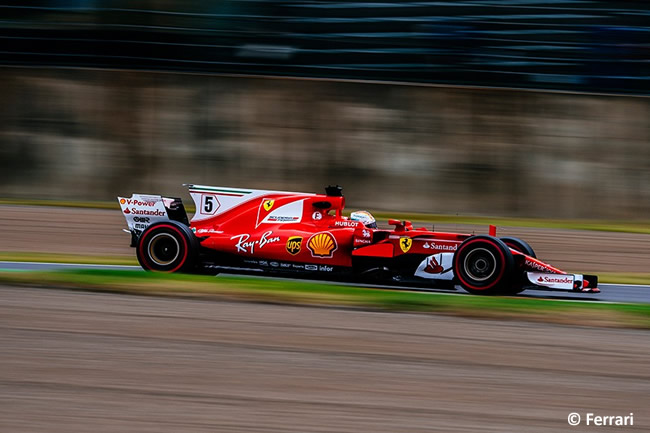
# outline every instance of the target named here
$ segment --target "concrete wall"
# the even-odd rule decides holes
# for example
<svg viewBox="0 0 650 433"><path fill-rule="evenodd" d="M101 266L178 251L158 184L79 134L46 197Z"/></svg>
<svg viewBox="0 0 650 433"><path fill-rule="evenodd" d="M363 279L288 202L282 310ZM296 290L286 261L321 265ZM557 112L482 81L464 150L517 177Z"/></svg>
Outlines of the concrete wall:
<svg viewBox="0 0 650 433"><path fill-rule="evenodd" d="M188 75L77 70L36 70L0 69L3 103L0 112L0 196L42 198L111 200L118 194L153 192L179 195L189 200L181 183L317 191L328 183L344 185L349 206L421 212L559 217L648 218L650 207L650 99L607 96L591 96L500 90L481 90L276 79L231 78Z"/></svg>

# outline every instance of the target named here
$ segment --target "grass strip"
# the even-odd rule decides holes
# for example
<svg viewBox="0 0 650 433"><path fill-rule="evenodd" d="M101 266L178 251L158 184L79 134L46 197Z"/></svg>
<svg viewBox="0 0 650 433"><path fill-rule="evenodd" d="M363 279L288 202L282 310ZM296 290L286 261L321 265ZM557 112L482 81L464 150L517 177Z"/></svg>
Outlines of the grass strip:
<svg viewBox="0 0 650 433"><path fill-rule="evenodd" d="M52 263L75 264L88 264L111 265L138 265L136 257L121 256L99 255L66 254L60 253L34 252L0 252L0 261L27 262L43 262Z"/></svg>
<svg viewBox="0 0 650 433"><path fill-rule="evenodd" d="M82 201L66 200L32 199L22 199L4 198L0 200L0 205L32 206L43 206L64 207L77 208L100 209L110 209L120 211L120 207L116 199L115 201Z"/></svg>
<svg viewBox="0 0 650 433"><path fill-rule="evenodd" d="M650 285L650 273L606 273L600 272L594 271L596 272L581 272L579 273L598 275L599 279L599 283L621 284L644 285Z"/></svg>
<svg viewBox="0 0 650 433"><path fill-rule="evenodd" d="M534 321L587 326L624 327L650 329L650 304L626 304L562 301L509 297L453 296L445 294L363 288L347 285L266 278L262 279L236 276L220 276L216 277L178 274L159 274L134 271L94 270L66 270L58 271L29 272L24 271L0 272L0 282L7 284L151 295L190 296L207 296L219 299L313 305L336 305L380 310L434 313L488 319L504 319Z"/></svg>

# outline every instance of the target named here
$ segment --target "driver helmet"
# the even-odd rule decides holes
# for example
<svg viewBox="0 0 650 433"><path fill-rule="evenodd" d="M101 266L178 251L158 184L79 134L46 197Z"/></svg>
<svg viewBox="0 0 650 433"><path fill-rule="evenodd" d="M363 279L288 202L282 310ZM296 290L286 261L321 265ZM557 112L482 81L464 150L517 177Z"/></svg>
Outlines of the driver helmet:
<svg viewBox="0 0 650 433"><path fill-rule="evenodd" d="M357 221L362 223L368 228L377 228L377 224L375 218L367 211L355 211L350 214L350 220Z"/></svg>

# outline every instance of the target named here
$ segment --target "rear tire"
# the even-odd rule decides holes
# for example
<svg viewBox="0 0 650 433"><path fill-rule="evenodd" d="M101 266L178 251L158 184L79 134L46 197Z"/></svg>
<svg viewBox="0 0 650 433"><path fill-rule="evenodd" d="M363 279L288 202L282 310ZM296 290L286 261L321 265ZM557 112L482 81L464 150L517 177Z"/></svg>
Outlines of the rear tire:
<svg viewBox="0 0 650 433"><path fill-rule="evenodd" d="M194 235L188 227L175 221L168 221L148 227L139 239L137 247L137 259L144 270L160 272L190 272L195 266L198 248L198 243Z"/></svg>
<svg viewBox="0 0 650 433"><path fill-rule="evenodd" d="M507 245L498 238L483 235L470 237L460 245L454 256L453 269L459 284L469 293L480 295L494 295L502 293L511 286L511 280L514 269L514 259Z"/></svg>

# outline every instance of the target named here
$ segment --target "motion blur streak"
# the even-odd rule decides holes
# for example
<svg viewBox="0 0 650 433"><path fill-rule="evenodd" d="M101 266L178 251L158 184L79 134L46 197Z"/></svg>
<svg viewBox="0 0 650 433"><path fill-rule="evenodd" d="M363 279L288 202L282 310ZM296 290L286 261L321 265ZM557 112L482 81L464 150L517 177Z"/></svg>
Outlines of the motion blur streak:
<svg viewBox="0 0 650 433"><path fill-rule="evenodd" d="M113 201L115 196L141 190L185 197L184 182L255 188L318 191L327 183L344 185L347 201L358 206L407 211L548 217L633 219L650 213L650 99L642 98L556 94L501 90L480 90L277 79L236 78L126 72L5 69L1 71L0 88L5 102L0 110L0 196L27 198L57 198Z"/></svg>
<svg viewBox="0 0 650 433"><path fill-rule="evenodd" d="M0 197L106 200L137 190L182 195L181 182L286 190L320 191L327 182L344 185L349 202L365 207L430 212L577 218L634 219L650 214L650 152L648 15L648 2L563 0L434 2L258 0L193 1L57 0L26 2L0 0L0 65L8 66L0 70ZM502 89L498 87L575 92L581 93L547 93ZM370 84L371 79L392 82Z"/></svg>
<svg viewBox="0 0 650 433"><path fill-rule="evenodd" d="M434 2L386 1L279 0L161 1L134 2L125 0L59 0L24 3L6 1L1 4L0 39L3 64L75 66L294 75L339 78L352 78L563 89L633 93L648 93L648 8L646 2L561 0L543 1L438 1Z"/></svg>
<svg viewBox="0 0 650 433"><path fill-rule="evenodd" d="M176 432L252 431L261 432L398 432L464 431L536 432L565 431L567 413L574 411L610 414L635 414L633 431L649 431L645 400L650 391L650 333L631 330L599 329L438 317L429 315L365 312L351 310L154 298L0 287L0 388L0 430L15 433L42 431L61 433L93 431L98 433L119 431Z"/></svg>

